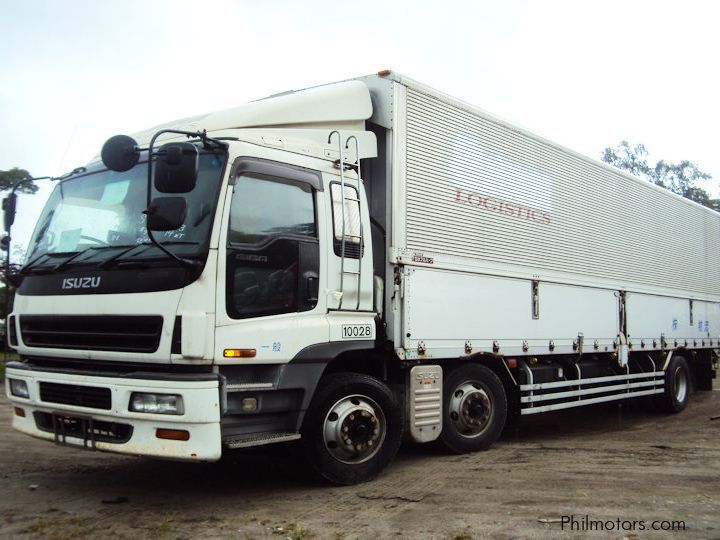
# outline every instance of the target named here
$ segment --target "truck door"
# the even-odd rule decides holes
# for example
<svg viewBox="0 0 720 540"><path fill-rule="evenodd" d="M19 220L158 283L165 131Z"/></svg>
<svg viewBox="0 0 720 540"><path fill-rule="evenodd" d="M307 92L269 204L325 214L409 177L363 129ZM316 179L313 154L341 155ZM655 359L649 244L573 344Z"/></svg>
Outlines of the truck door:
<svg viewBox="0 0 720 540"><path fill-rule="evenodd" d="M322 198L323 186L320 173L313 170L247 157L240 165L234 166L232 193L228 195L229 210L224 233L225 256L220 255L219 280L224 281L224 294L218 294L218 326L216 334L216 358L235 362L239 359L228 355L227 350L246 350L248 361L255 363L274 363L290 361L304 347L329 340L325 298L319 294L320 280L323 273L320 254L321 242L322 205L317 202Z"/></svg>

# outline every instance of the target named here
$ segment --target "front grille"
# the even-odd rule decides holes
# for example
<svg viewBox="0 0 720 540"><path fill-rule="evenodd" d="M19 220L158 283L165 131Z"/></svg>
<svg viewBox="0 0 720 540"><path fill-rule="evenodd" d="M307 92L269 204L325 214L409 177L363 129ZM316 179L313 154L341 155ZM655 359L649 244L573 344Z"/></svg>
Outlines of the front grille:
<svg viewBox="0 0 720 540"><path fill-rule="evenodd" d="M43 412L34 412L34 418L38 429L45 432L55 433L57 442L63 442L66 436L74 437L94 442L124 443L131 439L134 428L130 425L85 418L55 415Z"/></svg>
<svg viewBox="0 0 720 540"><path fill-rule="evenodd" d="M158 348L160 340L163 320L161 316L80 316L20 315L20 330L22 339L25 345L35 347L127 352L150 353L155 352Z"/></svg>
<svg viewBox="0 0 720 540"><path fill-rule="evenodd" d="M111 392L109 388L96 387L77 385L40 382L40 397L43 402L57 403L99 409L110 410L112 402L111 397Z"/></svg>

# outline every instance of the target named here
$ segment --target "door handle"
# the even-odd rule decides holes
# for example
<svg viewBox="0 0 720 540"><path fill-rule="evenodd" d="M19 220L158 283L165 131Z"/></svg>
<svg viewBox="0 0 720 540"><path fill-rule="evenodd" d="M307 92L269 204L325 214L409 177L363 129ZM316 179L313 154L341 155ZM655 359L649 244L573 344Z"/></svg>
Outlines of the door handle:
<svg viewBox="0 0 720 540"><path fill-rule="evenodd" d="M319 282L318 275L314 272L304 272L305 284L305 300L308 302L312 302L316 303L318 299L319 289Z"/></svg>

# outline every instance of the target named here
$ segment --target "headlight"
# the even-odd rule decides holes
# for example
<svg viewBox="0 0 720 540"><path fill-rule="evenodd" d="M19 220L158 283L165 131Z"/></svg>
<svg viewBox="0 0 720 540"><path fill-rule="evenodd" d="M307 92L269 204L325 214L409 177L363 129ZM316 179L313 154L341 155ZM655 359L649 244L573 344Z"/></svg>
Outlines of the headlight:
<svg viewBox="0 0 720 540"><path fill-rule="evenodd" d="M184 407L181 395L140 393L134 392L131 396L129 406L129 410L135 412L159 414L167 414L180 415L184 414Z"/></svg>
<svg viewBox="0 0 720 540"><path fill-rule="evenodd" d="M29 394L28 387L26 381L9 378L10 388L11 394L18 397L25 398L29 398Z"/></svg>

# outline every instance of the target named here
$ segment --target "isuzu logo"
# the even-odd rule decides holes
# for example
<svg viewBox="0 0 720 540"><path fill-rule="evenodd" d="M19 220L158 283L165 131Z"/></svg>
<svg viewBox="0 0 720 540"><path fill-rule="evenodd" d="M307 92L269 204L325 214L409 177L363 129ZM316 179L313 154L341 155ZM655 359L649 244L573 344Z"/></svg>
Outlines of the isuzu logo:
<svg viewBox="0 0 720 540"><path fill-rule="evenodd" d="M95 288L99 287L101 280L101 276L95 276L93 277L71 278L67 278L63 279L62 284L62 289L84 289Z"/></svg>

